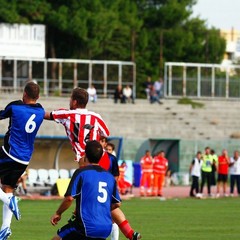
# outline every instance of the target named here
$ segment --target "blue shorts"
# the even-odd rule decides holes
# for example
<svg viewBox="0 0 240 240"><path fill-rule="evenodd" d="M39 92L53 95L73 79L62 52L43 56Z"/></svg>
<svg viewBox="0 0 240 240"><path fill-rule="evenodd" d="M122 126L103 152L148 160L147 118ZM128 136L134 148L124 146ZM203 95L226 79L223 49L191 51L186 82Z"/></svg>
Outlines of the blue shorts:
<svg viewBox="0 0 240 240"><path fill-rule="evenodd" d="M70 222L64 226L57 231L58 236L60 236L62 240L71 240L75 239L82 240L104 240L106 239L100 238L94 238L86 237L83 232L84 231L79 230L75 225L77 225L73 223L75 222Z"/></svg>

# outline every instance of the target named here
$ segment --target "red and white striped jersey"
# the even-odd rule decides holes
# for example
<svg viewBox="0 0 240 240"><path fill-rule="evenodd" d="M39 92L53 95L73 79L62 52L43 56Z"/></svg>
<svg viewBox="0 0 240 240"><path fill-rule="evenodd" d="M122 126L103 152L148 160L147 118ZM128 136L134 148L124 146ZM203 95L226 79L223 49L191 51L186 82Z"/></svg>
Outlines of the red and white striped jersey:
<svg viewBox="0 0 240 240"><path fill-rule="evenodd" d="M100 115L94 112L90 111L86 109L76 109L72 110L64 109L60 109L58 110L52 111L51 115L54 121L63 125L65 128L66 133L71 143L72 148L76 155L75 161L79 161L82 156L84 155L86 142L90 140L98 140L99 142L101 136L105 136L108 137L110 133L108 128L103 120Z"/></svg>

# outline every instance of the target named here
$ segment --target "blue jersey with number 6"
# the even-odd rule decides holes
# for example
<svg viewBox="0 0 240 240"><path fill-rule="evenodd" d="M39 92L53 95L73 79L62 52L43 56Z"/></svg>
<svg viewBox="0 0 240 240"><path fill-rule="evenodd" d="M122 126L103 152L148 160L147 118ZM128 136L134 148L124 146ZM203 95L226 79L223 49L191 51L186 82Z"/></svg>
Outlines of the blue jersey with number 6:
<svg viewBox="0 0 240 240"><path fill-rule="evenodd" d="M2 119L9 118L9 125L8 130L4 138L4 145L2 149L7 156L16 161L23 164L27 165L31 158L34 147L34 141L37 133L40 126L43 121L45 112L42 106L38 103L34 104L27 104L23 103L20 99L19 101L15 101L8 104L4 110L0 111L0 120Z"/></svg>
<svg viewBox="0 0 240 240"><path fill-rule="evenodd" d="M73 196L76 200L76 223L79 229L83 232L85 236L93 238L101 238L105 239L110 235L112 227L111 208L111 203L119 203L121 200L117 189L117 185L115 180L113 176L98 165L89 165L89 166L76 170L72 178L66 193L65 196Z"/></svg>

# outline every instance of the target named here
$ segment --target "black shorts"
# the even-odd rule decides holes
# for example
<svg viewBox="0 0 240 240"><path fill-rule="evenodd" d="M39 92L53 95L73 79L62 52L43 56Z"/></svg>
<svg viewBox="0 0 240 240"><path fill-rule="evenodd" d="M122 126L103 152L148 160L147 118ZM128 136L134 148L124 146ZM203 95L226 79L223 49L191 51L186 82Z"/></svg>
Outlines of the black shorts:
<svg viewBox="0 0 240 240"><path fill-rule="evenodd" d="M19 179L26 169L27 167L27 165L22 164L15 161L8 157L3 157L5 158L0 158L0 172L1 184L11 186L12 188L16 188L17 186L18 179Z"/></svg>
<svg viewBox="0 0 240 240"><path fill-rule="evenodd" d="M226 183L228 179L228 174L218 174L218 178L217 181L220 182Z"/></svg>

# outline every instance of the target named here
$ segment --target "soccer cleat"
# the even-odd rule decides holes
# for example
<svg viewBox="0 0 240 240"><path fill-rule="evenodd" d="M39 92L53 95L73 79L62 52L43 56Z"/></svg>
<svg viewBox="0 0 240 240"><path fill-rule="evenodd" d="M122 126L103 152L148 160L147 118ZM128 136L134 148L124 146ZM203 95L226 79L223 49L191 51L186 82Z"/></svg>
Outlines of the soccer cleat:
<svg viewBox="0 0 240 240"><path fill-rule="evenodd" d="M141 233L135 232L134 232L131 240L138 240L142 238L140 234Z"/></svg>
<svg viewBox="0 0 240 240"><path fill-rule="evenodd" d="M11 234L11 229L8 227L6 227L6 228L0 231L0 240L6 240Z"/></svg>
<svg viewBox="0 0 240 240"><path fill-rule="evenodd" d="M12 196L10 200L9 207L9 208L13 213L14 215L17 220L20 220L21 216L18 206L18 198L17 200L16 196Z"/></svg>

